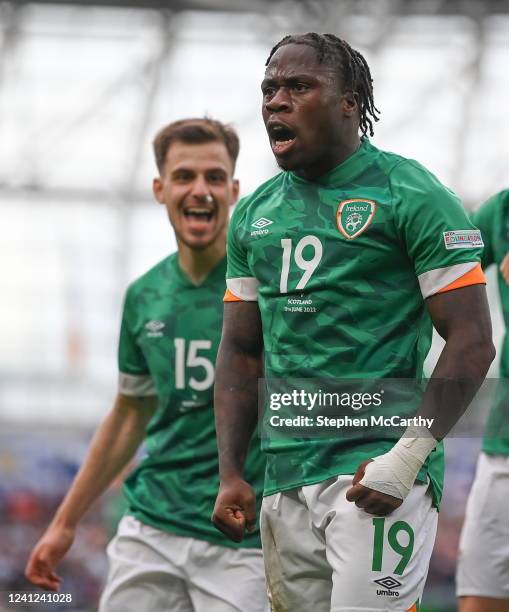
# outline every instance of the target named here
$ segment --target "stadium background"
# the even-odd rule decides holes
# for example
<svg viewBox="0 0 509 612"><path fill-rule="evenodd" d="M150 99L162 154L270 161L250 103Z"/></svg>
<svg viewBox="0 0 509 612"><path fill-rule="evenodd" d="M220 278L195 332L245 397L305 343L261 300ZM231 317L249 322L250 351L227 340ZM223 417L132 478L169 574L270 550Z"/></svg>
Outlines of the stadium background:
<svg viewBox="0 0 509 612"><path fill-rule="evenodd" d="M178 117L208 114L233 123L242 137L238 173L245 194L276 171L260 117L260 83L269 49L286 33L314 30L336 32L365 54L374 76L375 100L382 113L373 142L380 147L418 159L461 195L468 209L508 185L509 127L506 116L509 84L509 1L398 0L340 1L201 0L62 2L0 2L0 432L0 584L5 610L5 590L32 590L22 577L26 557L77 470L94 427L111 404L116 388L116 345L122 295L127 283L175 247L163 210L152 199L150 187L155 170L150 145L155 130ZM426 610L454 610L453 579L457 541L480 439L457 439L449 441L446 493L425 599ZM63 591L73 593L72 610L93 610L106 569L104 547L123 508L117 486L90 512L60 573L65 577ZM488 284L498 346L503 332L493 273Z"/></svg>

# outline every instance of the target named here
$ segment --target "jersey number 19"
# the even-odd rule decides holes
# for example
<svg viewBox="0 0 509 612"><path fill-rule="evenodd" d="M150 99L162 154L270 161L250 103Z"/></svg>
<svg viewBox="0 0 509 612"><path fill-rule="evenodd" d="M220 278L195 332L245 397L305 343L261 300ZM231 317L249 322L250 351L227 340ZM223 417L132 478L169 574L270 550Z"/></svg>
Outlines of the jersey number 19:
<svg viewBox="0 0 509 612"><path fill-rule="evenodd" d="M296 264L304 273L296 286L296 290L304 289L309 280L321 261L323 253L323 247L321 242L316 236L308 235L299 240L295 248L294 255L294 259ZM285 238L281 240L281 247L283 248L282 265L280 283L280 293L284 294L288 292L288 280L291 262L292 246L292 239ZM303 252L307 246L313 247L314 252L311 259L304 259Z"/></svg>

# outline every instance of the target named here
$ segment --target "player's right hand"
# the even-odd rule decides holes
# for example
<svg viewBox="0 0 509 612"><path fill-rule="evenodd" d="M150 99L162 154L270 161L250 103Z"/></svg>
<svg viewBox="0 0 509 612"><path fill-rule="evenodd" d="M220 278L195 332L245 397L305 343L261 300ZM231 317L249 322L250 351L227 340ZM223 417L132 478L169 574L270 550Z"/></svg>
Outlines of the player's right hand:
<svg viewBox="0 0 509 612"><path fill-rule="evenodd" d="M50 526L43 535L32 551L25 569L25 575L28 580L34 584L46 590L55 591L59 589L62 579L55 572L56 566L65 555L73 543L75 535L75 529L66 527Z"/></svg>
<svg viewBox="0 0 509 612"><path fill-rule="evenodd" d="M256 496L254 490L247 482L240 478L221 482L212 517L212 521L217 528L224 533L227 537L236 542L242 541L245 531L251 532L255 530L256 526Z"/></svg>

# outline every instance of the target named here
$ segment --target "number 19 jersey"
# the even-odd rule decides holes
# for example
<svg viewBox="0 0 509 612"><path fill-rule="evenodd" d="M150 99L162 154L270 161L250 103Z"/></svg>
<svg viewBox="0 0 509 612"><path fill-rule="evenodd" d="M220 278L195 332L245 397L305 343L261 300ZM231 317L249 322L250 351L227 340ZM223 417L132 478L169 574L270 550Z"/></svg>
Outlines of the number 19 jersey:
<svg viewBox="0 0 509 612"><path fill-rule="evenodd" d="M478 230L471 224L457 197L417 162L379 150L364 138L357 153L315 181L306 181L292 172L282 172L237 204L229 228L227 286L226 300L258 301L263 327L266 378L420 379L432 336L432 324L423 299L442 291L485 282L479 263L483 243ZM395 442L394 435L375 439L360 435L344 437L338 436L318 439L264 439L262 443L268 457L265 494L319 482L334 475L355 473L360 461L386 452ZM442 448L432 454L418 478L424 481L429 474L437 504L442 491Z"/></svg>

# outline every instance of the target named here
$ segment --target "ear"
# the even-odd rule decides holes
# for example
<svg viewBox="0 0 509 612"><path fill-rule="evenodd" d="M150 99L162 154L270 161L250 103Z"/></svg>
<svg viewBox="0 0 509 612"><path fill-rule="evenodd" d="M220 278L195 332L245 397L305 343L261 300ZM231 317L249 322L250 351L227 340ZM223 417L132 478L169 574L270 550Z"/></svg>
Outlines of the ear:
<svg viewBox="0 0 509 612"><path fill-rule="evenodd" d="M163 193L164 188L163 185L162 179L159 177L157 177L153 179L153 186L152 184L153 191L155 198L160 204L164 204Z"/></svg>
<svg viewBox="0 0 509 612"><path fill-rule="evenodd" d="M233 179L232 194L232 200L230 206L231 206L237 202L239 196L240 190L240 184L238 179Z"/></svg>
<svg viewBox="0 0 509 612"><path fill-rule="evenodd" d="M344 115L348 117L352 116L358 112L358 93L350 91L345 91L342 95L341 104L342 110Z"/></svg>

